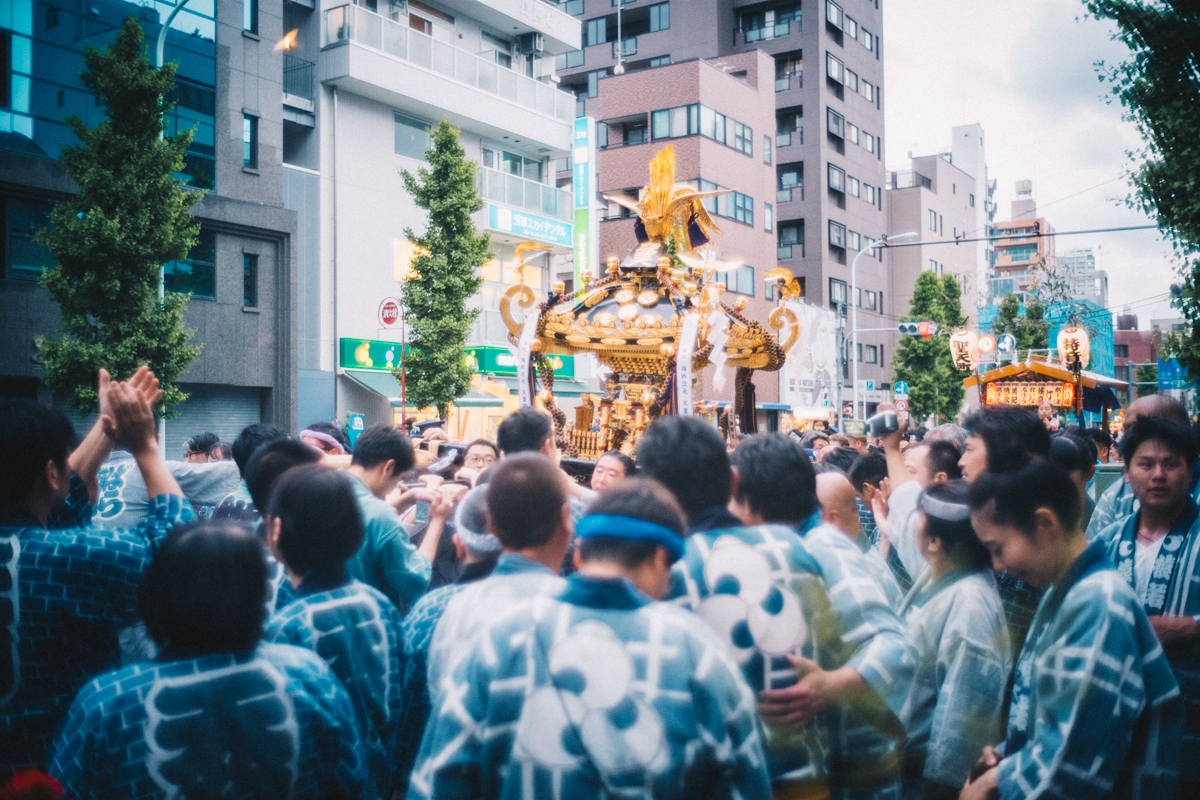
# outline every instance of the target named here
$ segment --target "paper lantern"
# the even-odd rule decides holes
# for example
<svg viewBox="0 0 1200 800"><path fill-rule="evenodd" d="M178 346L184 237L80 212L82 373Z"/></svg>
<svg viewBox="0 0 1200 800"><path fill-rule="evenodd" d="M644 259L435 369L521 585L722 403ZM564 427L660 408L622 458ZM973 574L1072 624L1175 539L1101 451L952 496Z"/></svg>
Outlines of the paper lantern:
<svg viewBox="0 0 1200 800"><path fill-rule="evenodd" d="M1090 343L1089 338L1085 330L1078 326L1068 326L1060 330L1057 337L1057 348L1060 360L1067 367L1073 369L1083 369L1088 365L1090 358Z"/></svg>
<svg viewBox="0 0 1200 800"><path fill-rule="evenodd" d="M976 342L976 334L965 328L959 328L951 336L949 342L953 361L955 368L961 371L971 371L977 363L973 355Z"/></svg>

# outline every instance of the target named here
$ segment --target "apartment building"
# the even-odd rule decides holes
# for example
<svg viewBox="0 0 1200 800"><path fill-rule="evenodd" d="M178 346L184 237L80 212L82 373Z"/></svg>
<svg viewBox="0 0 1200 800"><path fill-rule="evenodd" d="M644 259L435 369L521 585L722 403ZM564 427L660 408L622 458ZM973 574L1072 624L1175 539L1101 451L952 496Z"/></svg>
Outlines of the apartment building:
<svg viewBox="0 0 1200 800"><path fill-rule="evenodd" d="M200 241L185 261L165 265L166 288L193 294L184 320L204 349L180 382L191 398L180 407L180 416L166 425L168 457L179 458L186 438L209 429L229 441L247 424L266 420L290 428L296 426L296 214L284 207L281 181L283 140L283 57L272 48L283 35L284 3L231 0L192 0L175 18L165 36L165 60L178 62L178 86L168 131L196 128L184 173L188 182L206 194L192 211L202 224ZM0 199L3 222L3 262L0 266L0 394L63 404L42 382L34 340L58 329L58 310L36 282L51 258L33 239L34 230L45 223L50 205L75 191L58 161L61 146L75 139L63 123L64 115L75 115L95 126L104 116L95 99L79 84L83 45L105 46L130 14L143 25L151 52L173 3L96 0L83 5L62 0L12 0L0 7L0 38L7 82L0 111Z"/></svg>
<svg viewBox="0 0 1200 800"><path fill-rule="evenodd" d="M657 150L651 119L643 130L613 116L608 109L632 107L653 114L700 102L693 91L674 91L675 79L629 81L630 75L698 61L708 66L693 68L698 77L717 67L729 74L731 88L752 70L741 56L758 50L772 61L765 80L755 79L757 97L773 88L774 119L755 124L746 119L757 115L757 100L745 109L714 98L711 109L726 119L721 135L703 122L678 137L670 127L672 142L679 151L686 137L717 140L700 144L701 152L724 146L745 160L749 171L726 187L755 186L762 165L768 165L774 177L774 197L755 197L754 225L760 232L769 218L776 247L774 265L737 252L731 241L723 245L726 258L743 258L756 269L753 287L745 286L746 299L769 299L760 277L776 265L788 268L803 283L804 302L849 313L849 303L857 303L861 350L859 378L872 384L870 407L882 399L896 337L888 331L901 311L892 288L889 251L868 249L869 242L888 232L884 208L883 123L883 71L882 14L877 0L822 0L818 2L716 2L712 0L571 0L559 6L583 23L581 48L557 56L557 73L563 87L575 92L577 113L605 122L608 150L648 142L647 154ZM608 155L601 155L601 186L634 186L626 176L610 179L603 174ZM619 225L601 222L601 250L610 231L622 230ZM627 92L642 93L639 98L610 100ZM715 182L710 176L680 175Z"/></svg>
<svg viewBox="0 0 1200 800"><path fill-rule="evenodd" d="M1008 293L1021 293L1027 289L1034 277L1032 272L1040 264L1051 266L1056 263L1054 228L1046 219L1037 216L1036 203L1032 195L1032 181L1024 180L1016 183L1016 198L1011 205L1011 219L993 225L993 234L996 238L996 260L992 275L992 299L997 302Z"/></svg>
<svg viewBox="0 0 1200 800"><path fill-rule="evenodd" d="M1106 271L1098 269L1096 252L1091 248L1074 248L1057 254L1057 263L1070 282L1072 295L1075 300L1088 300L1101 307L1108 307L1108 277Z"/></svg>
<svg viewBox="0 0 1200 800"><path fill-rule="evenodd" d="M409 0L307 3L284 4L285 29L296 31L285 58L292 81L283 97L283 196L299 219L297 367L301 390L300 423L361 413L365 423L399 420L402 391L389 369L399 361L404 325L399 303L413 254L405 229L421 232L427 221L403 186L400 172L421 169L430 129L446 118L459 129L467 157L479 162L478 183L485 206L475 217L476 228L491 232L496 259L484 268L485 286L475 300L481 312L471 342L480 365L496 363L508 336L497 309L506 288L521 280L541 293L550 288L552 265L569 262L572 250L571 193L557 187L551 163L570 154L576 98L552 81L554 56L580 48L580 22L554 4L535 0ZM528 241L548 249L528 256L524 272L517 269L516 245Z"/></svg>

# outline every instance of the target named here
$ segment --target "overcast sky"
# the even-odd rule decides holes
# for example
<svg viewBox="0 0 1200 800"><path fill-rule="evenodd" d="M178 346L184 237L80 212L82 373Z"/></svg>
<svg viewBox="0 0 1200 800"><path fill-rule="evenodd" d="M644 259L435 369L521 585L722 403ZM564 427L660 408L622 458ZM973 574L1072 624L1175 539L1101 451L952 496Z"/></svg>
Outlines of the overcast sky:
<svg viewBox="0 0 1200 800"><path fill-rule="evenodd" d="M890 0L884 14L886 136L885 155L889 171L908 169L908 153L918 156L947 151L953 125L979 123L983 126L989 175L996 180L997 221L1009 219L1016 180L1032 179L1039 212L1059 231L1148 224L1148 217L1123 205L1130 188L1125 175L1131 164L1126 152L1141 146L1134 124L1122 120L1122 106L1106 103L1107 84L1098 80L1095 61L1117 62L1129 53L1122 43L1110 40L1111 26L1085 17L1082 0L1008 0L998 3L939 0ZM1165 294L1175 275L1170 246L1154 230L1058 237L1057 250L1092 246L1109 277L1109 306L1117 312L1130 305L1144 331L1151 318L1177 317Z"/></svg>

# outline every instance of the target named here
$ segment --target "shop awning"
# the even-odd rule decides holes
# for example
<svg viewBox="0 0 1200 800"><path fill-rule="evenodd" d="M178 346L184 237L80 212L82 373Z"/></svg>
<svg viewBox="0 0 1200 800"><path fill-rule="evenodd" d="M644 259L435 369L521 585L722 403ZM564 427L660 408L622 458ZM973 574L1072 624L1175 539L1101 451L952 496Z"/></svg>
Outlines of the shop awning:
<svg viewBox="0 0 1200 800"><path fill-rule="evenodd" d="M554 395L564 397L578 397L585 393L594 394L602 393L600 389L588 385L582 382L570 379L555 379L554 384ZM514 393L518 392L518 385L516 377L495 377L493 380L506 386ZM542 384L538 381L538 389L541 390Z"/></svg>
<svg viewBox="0 0 1200 800"><path fill-rule="evenodd" d="M401 406L401 387L395 378L390 372L370 370L354 370L346 369L343 375L368 390L389 400L392 406Z"/></svg>

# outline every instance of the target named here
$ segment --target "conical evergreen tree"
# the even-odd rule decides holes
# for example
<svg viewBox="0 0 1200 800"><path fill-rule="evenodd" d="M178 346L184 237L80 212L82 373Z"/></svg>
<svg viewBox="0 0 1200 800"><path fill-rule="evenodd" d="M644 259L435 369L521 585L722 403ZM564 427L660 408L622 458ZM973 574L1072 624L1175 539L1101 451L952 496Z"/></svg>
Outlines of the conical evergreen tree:
<svg viewBox="0 0 1200 800"><path fill-rule="evenodd" d="M954 419L961 406L965 391L962 382L963 375L954 369L949 347L949 336L955 328L967 322L961 311L961 288L952 274L939 278L933 271L923 271L916 281L908 315L902 321L930 321L938 324L938 333L930 338L902 337L893 359L896 378L910 384L909 411L916 420L935 413L946 419Z"/></svg>
<svg viewBox="0 0 1200 800"><path fill-rule="evenodd" d="M76 116L64 120L81 143L62 146L61 164L80 189L78 194L52 208L50 227L38 231L36 239L48 249L57 263L43 273L41 283L60 308L61 332L38 343L50 388L70 395L72 407L87 414L97 407L96 374L104 366L115 376L127 376L147 363L162 381L164 415L186 397L174 383L198 355L201 348L188 344L194 332L182 326L187 296L170 292L161 303L158 298L160 267L166 261L183 259L198 240L199 226L187 213L202 193L185 189L176 174L184 167L184 154L193 139L190 130L164 140L165 114L175 103L166 99L174 87L175 63L155 69L148 64L142 27L131 15L106 49L84 47L85 70L79 78L105 108L105 120L92 129Z"/></svg>
<svg viewBox="0 0 1200 800"><path fill-rule="evenodd" d="M419 250L412 263L412 276L404 283L403 300L407 329L407 352L403 357L407 402L418 407L436 406L440 417L445 419L450 405L468 392L474 369L463 349L479 310L467 308L467 302L482 286L481 267L492 258L489 233L477 234L471 215L485 206L475 186L477 164L467 159L457 131L444 117L439 126L431 131L431 147L425 151L428 166L419 168L415 176L407 170L400 172L406 189L428 216L428 225L421 236L406 227L405 235ZM392 372L399 379L399 369Z"/></svg>

